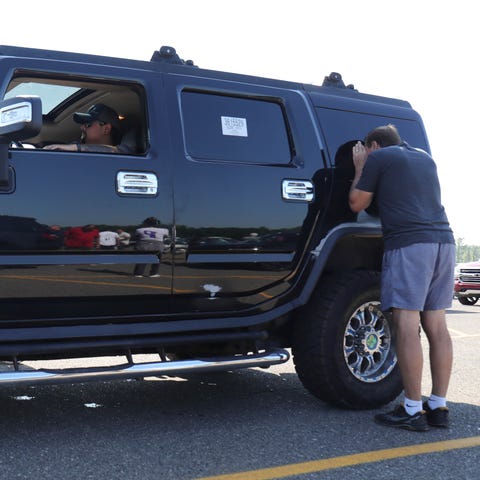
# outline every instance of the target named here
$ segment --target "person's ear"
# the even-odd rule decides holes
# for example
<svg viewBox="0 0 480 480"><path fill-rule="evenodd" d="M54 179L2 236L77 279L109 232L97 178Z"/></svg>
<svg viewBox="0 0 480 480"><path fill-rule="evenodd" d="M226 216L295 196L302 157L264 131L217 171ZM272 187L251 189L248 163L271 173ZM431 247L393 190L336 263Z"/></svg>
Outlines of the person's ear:
<svg viewBox="0 0 480 480"><path fill-rule="evenodd" d="M112 130L112 125L107 123L103 127L103 133L106 135L110 135Z"/></svg>
<svg viewBox="0 0 480 480"><path fill-rule="evenodd" d="M376 141L372 141L371 144L371 150L377 150L381 148L381 147Z"/></svg>

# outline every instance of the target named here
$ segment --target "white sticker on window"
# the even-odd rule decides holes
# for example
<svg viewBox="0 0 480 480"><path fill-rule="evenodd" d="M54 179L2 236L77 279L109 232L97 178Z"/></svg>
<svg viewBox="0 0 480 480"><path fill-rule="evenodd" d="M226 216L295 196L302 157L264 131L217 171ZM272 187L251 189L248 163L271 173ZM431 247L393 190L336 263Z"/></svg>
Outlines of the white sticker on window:
<svg viewBox="0 0 480 480"><path fill-rule="evenodd" d="M237 136L246 137L248 136L247 127L247 123L246 118L233 117L221 116L222 128L222 135Z"/></svg>

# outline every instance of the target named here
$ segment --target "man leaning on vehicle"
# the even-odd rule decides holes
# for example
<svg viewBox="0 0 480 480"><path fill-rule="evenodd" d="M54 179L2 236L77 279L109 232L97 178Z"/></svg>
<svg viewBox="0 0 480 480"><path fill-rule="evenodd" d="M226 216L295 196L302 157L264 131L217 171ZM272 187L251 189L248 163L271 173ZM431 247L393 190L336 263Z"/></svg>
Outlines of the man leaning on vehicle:
<svg viewBox="0 0 480 480"><path fill-rule="evenodd" d="M395 328L397 357L404 389L404 402L392 411L375 417L376 422L385 425L418 431L428 430L429 426L448 427L449 413L446 404L446 397L452 366L452 343L446 323L445 309L452 304L452 282L455 264L455 241L444 209L441 204L440 187L434 161L426 152L414 148L402 141L396 128L392 124L373 129L365 138L365 145L358 141L353 148L355 175L349 195L351 210L358 212L368 207L373 198L377 200L384 238L384 252L382 270L381 303L384 310L391 309ZM432 378L432 392L428 400L422 404L421 384L423 361L423 355L419 332L420 321L427 336L430 348L430 363Z"/></svg>

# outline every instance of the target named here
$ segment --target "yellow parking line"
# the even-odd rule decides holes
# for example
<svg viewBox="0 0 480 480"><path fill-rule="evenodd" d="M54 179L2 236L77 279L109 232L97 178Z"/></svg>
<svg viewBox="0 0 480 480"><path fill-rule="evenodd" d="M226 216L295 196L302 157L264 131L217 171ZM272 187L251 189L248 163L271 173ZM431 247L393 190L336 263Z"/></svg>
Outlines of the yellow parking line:
<svg viewBox="0 0 480 480"><path fill-rule="evenodd" d="M170 286L153 285L142 283L127 283L101 281L95 280L99 278L116 278L111 276L95 277L95 279L87 280L73 279L71 275L69 279L66 275L61 277L25 275L7 275L2 277L3 279L22 280L30 280L39 281L68 283L79 284L94 286L103 286L124 287L170 291L171 290ZM183 289L173 288L173 292L179 294L197 293L196 290L190 289ZM274 297L264 292L258 294L268 299ZM169 279L165 275L160 277Z"/></svg>
<svg viewBox="0 0 480 480"><path fill-rule="evenodd" d="M421 444L349 455L320 460L250 471L200 478L196 480L274 480L291 476L317 472L351 466L367 463L418 455L480 446L480 436L446 441Z"/></svg>
<svg viewBox="0 0 480 480"><path fill-rule="evenodd" d="M2 277L5 278L27 280L34 280L39 281L68 283L88 285L95 286L107 286L137 288L147 289L164 290L170 290L169 286L165 287L158 285L148 285L144 283L135 284L133 283L121 283L109 282L90 280L76 280L70 279L63 277L54 277L32 276L18 276L10 275L7 277Z"/></svg>
<svg viewBox="0 0 480 480"><path fill-rule="evenodd" d="M282 275L249 275L233 274L228 275L221 275L222 278L235 279L263 279L268 280L266 279L276 280L282 278ZM214 279L219 277L218 272L217 274L205 275L207 274L199 275L176 275L176 278L181 279L203 279L214 278Z"/></svg>

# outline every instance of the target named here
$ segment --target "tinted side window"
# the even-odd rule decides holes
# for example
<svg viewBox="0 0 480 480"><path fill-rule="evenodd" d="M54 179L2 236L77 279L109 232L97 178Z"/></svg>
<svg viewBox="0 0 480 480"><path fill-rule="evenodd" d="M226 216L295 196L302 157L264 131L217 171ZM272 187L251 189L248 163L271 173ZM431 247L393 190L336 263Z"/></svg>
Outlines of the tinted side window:
<svg viewBox="0 0 480 480"><path fill-rule="evenodd" d="M284 114L281 105L272 101L185 91L182 94L182 107L184 133L187 153L194 159L225 161L260 164L288 164L292 157Z"/></svg>
<svg viewBox="0 0 480 480"><path fill-rule="evenodd" d="M22 95L32 95L40 97L42 103L43 123L42 128L38 135L24 142L40 150L49 145L67 145L80 141L82 133L79 123L74 122L74 113L79 112L84 113L95 104L100 103L114 110L118 116L118 121L113 135L111 144L119 147L121 154L143 154L147 148L147 132L145 98L145 93L142 85L130 82L110 81L106 80L102 81L92 79L88 77L78 77L49 73L21 71L12 78L5 93L4 98L10 98ZM97 149L92 145L90 149L86 148L82 152L111 153L110 150Z"/></svg>
<svg viewBox="0 0 480 480"><path fill-rule="evenodd" d="M330 156L336 163L349 155L351 160L351 149L348 145L344 146L348 142L354 142L358 140L363 140L369 131L381 125L385 125L390 123L396 126L402 138L414 147L421 148L428 151L429 147L422 127L418 120L411 118L401 118L393 116L394 111L392 111L392 116L368 114L324 108L317 108L316 110L319 121L325 134Z"/></svg>

